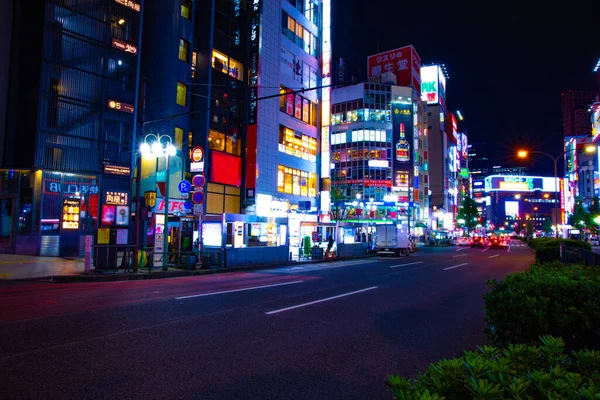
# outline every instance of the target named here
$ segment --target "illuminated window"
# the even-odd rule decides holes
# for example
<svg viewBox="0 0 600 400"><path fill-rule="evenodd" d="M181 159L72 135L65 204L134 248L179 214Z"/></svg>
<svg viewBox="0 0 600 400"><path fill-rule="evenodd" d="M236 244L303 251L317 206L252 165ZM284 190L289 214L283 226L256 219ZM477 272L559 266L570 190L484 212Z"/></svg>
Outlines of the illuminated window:
<svg viewBox="0 0 600 400"><path fill-rule="evenodd" d="M241 142L237 136L235 135L227 135L226 138L226 149L227 153L238 155L241 155Z"/></svg>
<svg viewBox="0 0 600 400"><path fill-rule="evenodd" d="M176 100L177 104L185 107L187 103L187 89L186 85L178 81L177 86L177 93Z"/></svg>
<svg viewBox="0 0 600 400"><path fill-rule="evenodd" d="M279 165L278 170L277 183L278 181L278 192L311 197L316 197L316 174Z"/></svg>
<svg viewBox="0 0 600 400"><path fill-rule="evenodd" d="M280 126L280 130L279 151L306 160L313 162L316 162L317 147L317 142L315 138L303 134L299 132L294 132L294 130L281 125Z"/></svg>
<svg viewBox="0 0 600 400"><path fill-rule="evenodd" d="M189 19L191 19L190 14L191 16L191 12L192 0L182 0L181 11L181 15L186 18Z"/></svg>
<svg viewBox="0 0 600 400"><path fill-rule="evenodd" d="M197 54L196 52L192 52L192 56L191 71L191 77L194 78L195 78L197 65Z"/></svg>
<svg viewBox="0 0 600 400"><path fill-rule="evenodd" d="M208 138L209 149L221 151L225 151L225 134L214 130L209 130L209 140Z"/></svg>
<svg viewBox="0 0 600 400"><path fill-rule="evenodd" d="M217 51L213 49L212 58L212 66L221 72L239 80L243 81L244 70L243 69L243 64L242 64L235 60L230 58L224 54Z"/></svg>
<svg viewBox="0 0 600 400"><path fill-rule="evenodd" d="M183 143L183 129L176 127L175 126L174 144L177 149L177 150L182 151Z"/></svg>
<svg viewBox="0 0 600 400"><path fill-rule="evenodd" d="M180 39L179 48L179 59L185 62L188 62L189 55L189 42L183 39Z"/></svg>

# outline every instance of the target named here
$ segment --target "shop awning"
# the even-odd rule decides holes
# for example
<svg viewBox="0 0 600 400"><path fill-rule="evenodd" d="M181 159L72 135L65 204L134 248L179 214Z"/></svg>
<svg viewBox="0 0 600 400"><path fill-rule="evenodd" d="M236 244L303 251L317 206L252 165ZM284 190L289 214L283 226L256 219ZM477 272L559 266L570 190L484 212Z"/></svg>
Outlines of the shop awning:
<svg viewBox="0 0 600 400"><path fill-rule="evenodd" d="M425 228L428 226L426 225L425 224L421 222L417 222L415 225L415 227L420 228Z"/></svg>

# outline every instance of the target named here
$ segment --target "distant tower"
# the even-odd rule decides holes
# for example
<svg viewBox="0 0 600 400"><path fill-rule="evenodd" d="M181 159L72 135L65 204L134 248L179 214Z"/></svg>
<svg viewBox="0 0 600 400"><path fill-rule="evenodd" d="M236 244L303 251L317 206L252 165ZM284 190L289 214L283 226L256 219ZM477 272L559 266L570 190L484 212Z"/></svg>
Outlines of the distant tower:
<svg viewBox="0 0 600 400"><path fill-rule="evenodd" d="M340 58L338 64L338 82L341 83L345 82L346 80L346 63L343 58Z"/></svg>

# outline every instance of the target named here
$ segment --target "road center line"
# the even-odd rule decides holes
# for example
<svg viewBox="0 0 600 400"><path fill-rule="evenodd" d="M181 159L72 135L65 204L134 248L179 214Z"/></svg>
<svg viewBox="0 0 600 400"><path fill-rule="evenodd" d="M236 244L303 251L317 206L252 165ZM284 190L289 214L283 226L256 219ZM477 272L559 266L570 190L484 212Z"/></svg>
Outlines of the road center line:
<svg viewBox="0 0 600 400"><path fill-rule="evenodd" d="M423 261L417 261L419 262L415 262L403 264L392 266L389 267L391 268L395 268L399 267L408 266L412 265L419 264L423 263Z"/></svg>
<svg viewBox="0 0 600 400"><path fill-rule="evenodd" d="M468 256L468 254L461 254L453 256L455 259L457 257Z"/></svg>
<svg viewBox="0 0 600 400"><path fill-rule="evenodd" d="M351 292L339 295L318 300L289 307L272 311L265 312L266 315L270 315L291 310L311 305L348 296L371 290L378 288L379 287L375 286Z"/></svg>
<svg viewBox="0 0 600 400"><path fill-rule="evenodd" d="M463 247L456 249L456 252L465 250L468 248L464 247Z"/></svg>
<svg viewBox="0 0 600 400"><path fill-rule="evenodd" d="M491 248L488 247L483 250L481 251L483 252L487 251Z"/></svg>
<svg viewBox="0 0 600 400"><path fill-rule="evenodd" d="M222 294L251 290L267 288L294 284L304 282L301 280L297 281L289 282L275 284L244 288L215 292L205 293L194 295L183 296L174 298L177 300L193 298Z"/></svg>
<svg viewBox="0 0 600 400"><path fill-rule="evenodd" d="M448 270L460 267L469 264L467 263L462 263L464 264L455 265L457 266L448 267L443 269L444 271L447 270Z"/></svg>
<svg viewBox="0 0 600 400"><path fill-rule="evenodd" d="M488 257L491 258L499 257L499 254L496 254L494 255Z"/></svg>

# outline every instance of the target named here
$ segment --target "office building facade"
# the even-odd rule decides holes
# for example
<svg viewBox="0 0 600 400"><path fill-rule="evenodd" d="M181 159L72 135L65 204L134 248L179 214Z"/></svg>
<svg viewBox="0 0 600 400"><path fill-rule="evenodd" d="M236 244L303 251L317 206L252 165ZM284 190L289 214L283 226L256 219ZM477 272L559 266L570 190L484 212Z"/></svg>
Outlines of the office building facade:
<svg viewBox="0 0 600 400"><path fill-rule="evenodd" d="M46 1L36 7L20 2L12 2L9 7L12 24L11 34L2 38L3 48L10 47L10 63L4 63L0 75L7 94L1 133L3 178L2 221L2 244L7 250L22 254L77 256L83 254L85 237L92 235L101 222L100 210L114 191L119 193L121 208L119 228L127 230L129 225L129 198L133 155L132 148L136 129L140 39L143 2L97 0L87 2L84 6Z"/></svg>

